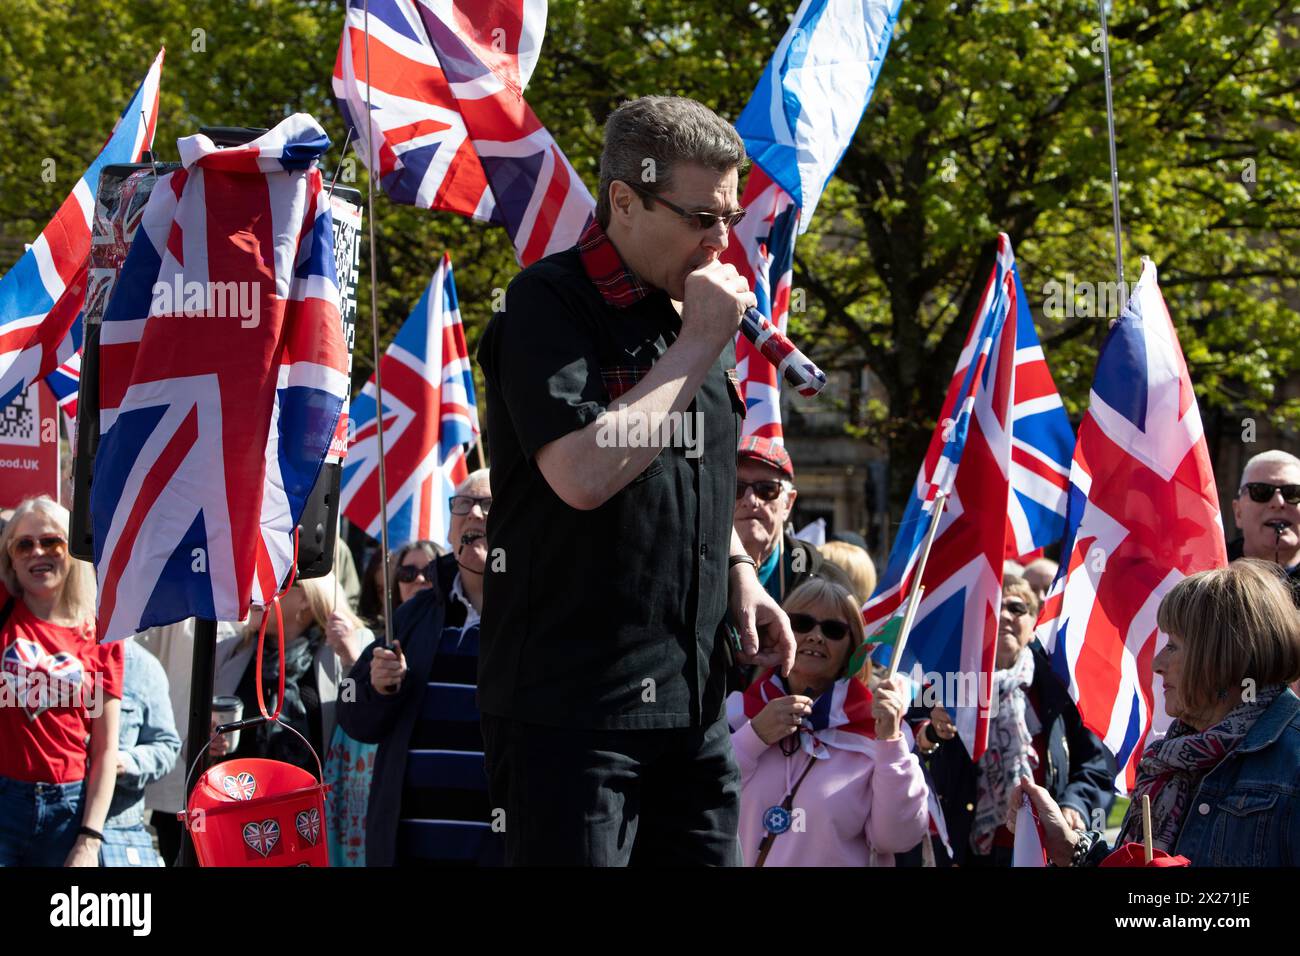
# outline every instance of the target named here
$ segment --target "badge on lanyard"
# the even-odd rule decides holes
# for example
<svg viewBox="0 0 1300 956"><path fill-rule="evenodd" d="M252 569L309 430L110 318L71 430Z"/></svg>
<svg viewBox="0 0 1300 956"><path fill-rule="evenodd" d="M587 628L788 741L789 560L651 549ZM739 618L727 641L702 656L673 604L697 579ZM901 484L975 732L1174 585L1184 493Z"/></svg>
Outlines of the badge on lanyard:
<svg viewBox="0 0 1300 956"><path fill-rule="evenodd" d="M766 810L762 819L762 823L765 830L774 835L782 834L790 828L792 820L791 813L781 805L774 805Z"/></svg>

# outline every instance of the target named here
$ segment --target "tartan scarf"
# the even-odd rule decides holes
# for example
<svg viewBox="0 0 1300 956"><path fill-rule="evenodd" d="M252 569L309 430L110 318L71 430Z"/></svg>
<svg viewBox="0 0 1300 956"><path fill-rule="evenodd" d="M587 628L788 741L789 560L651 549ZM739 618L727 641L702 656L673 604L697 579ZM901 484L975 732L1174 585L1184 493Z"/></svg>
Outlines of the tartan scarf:
<svg viewBox="0 0 1300 956"><path fill-rule="evenodd" d="M1141 805L1143 795L1150 796L1153 846L1173 854L1188 806L1202 779L1242 742L1253 725L1285 689L1281 684L1260 688L1254 701L1243 701L1221 721L1201 732L1180 720L1175 720L1163 739L1153 742L1147 747L1138 764L1131 803L1121 826L1117 846L1129 842L1141 842L1143 838Z"/></svg>

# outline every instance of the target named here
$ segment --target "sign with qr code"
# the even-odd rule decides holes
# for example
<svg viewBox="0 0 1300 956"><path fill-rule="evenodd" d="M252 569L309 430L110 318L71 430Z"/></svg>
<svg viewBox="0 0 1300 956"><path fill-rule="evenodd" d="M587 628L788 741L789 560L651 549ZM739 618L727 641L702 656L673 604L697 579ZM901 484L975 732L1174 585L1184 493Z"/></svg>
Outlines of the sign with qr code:
<svg viewBox="0 0 1300 956"><path fill-rule="evenodd" d="M356 332L357 296L359 272L358 267L362 220L360 207L335 194L331 198L331 208L335 249L337 280L340 293L340 312L348 358L348 375L351 382L352 361ZM330 464L341 462L346 455L348 443L349 403L345 403L337 428L325 461Z"/></svg>
<svg viewBox="0 0 1300 956"><path fill-rule="evenodd" d="M58 415L56 399L47 385L41 383L20 394L7 406L0 410L0 507L12 508L28 497L45 494L58 500L60 482Z"/></svg>

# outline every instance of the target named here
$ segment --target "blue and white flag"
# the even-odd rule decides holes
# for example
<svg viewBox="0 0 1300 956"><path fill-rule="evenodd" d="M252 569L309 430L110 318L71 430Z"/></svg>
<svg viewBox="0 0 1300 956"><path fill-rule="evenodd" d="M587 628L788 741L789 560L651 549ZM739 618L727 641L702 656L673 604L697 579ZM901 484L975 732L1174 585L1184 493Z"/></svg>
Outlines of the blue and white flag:
<svg viewBox="0 0 1300 956"><path fill-rule="evenodd" d="M902 0L804 0L736 124L752 160L769 174L801 207L799 234L805 232L824 188L850 142L870 99L891 38Z"/></svg>

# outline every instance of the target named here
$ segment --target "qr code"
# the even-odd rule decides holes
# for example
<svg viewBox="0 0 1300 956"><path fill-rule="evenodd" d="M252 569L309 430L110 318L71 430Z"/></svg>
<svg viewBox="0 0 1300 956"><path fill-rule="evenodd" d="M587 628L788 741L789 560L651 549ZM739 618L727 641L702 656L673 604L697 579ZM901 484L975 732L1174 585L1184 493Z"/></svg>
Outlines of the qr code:
<svg viewBox="0 0 1300 956"><path fill-rule="evenodd" d="M13 445L35 447L39 446L39 414L36 389L31 389L19 394L12 403L0 411L0 441Z"/></svg>

